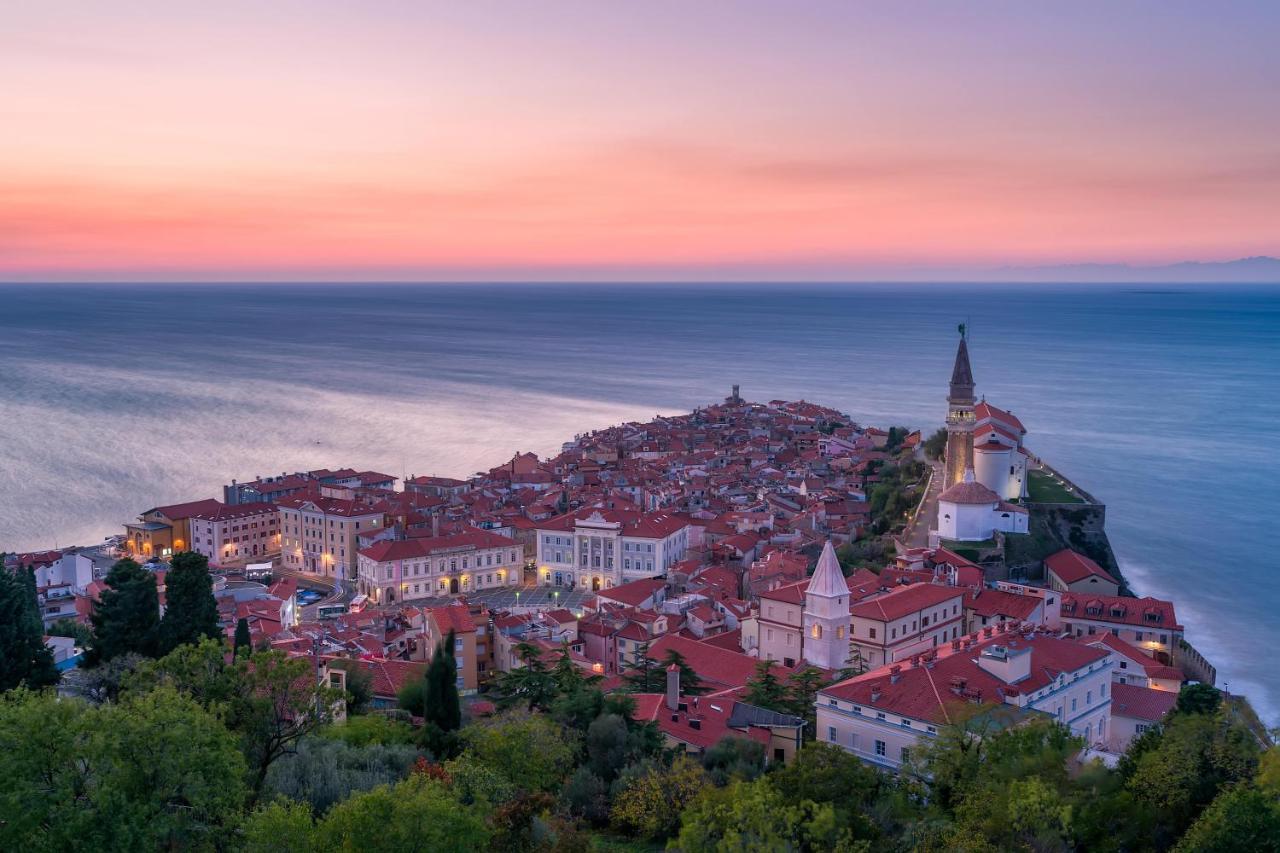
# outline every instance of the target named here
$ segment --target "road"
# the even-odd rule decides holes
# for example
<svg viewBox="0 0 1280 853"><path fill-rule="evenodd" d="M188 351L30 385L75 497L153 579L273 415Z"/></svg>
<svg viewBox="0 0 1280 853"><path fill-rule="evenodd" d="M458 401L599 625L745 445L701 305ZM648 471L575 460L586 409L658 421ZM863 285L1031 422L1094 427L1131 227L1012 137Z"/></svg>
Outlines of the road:
<svg viewBox="0 0 1280 853"><path fill-rule="evenodd" d="M924 500L911 528L904 533L903 539L909 547L927 547L929 543L929 532L936 522L937 510L937 502L945 478L941 461L924 460L930 463L932 474Z"/></svg>

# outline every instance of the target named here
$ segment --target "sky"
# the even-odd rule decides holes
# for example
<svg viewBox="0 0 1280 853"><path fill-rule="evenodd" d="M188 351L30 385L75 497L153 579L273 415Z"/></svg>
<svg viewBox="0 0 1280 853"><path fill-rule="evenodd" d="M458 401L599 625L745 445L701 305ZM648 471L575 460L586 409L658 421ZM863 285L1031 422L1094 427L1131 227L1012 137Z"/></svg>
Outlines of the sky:
<svg viewBox="0 0 1280 853"><path fill-rule="evenodd" d="M1280 3L768 2L369 2L27 2L0 0L0 280L504 280L926 277L980 269L1085 263L1166 264L1280 253Z"/></svg>

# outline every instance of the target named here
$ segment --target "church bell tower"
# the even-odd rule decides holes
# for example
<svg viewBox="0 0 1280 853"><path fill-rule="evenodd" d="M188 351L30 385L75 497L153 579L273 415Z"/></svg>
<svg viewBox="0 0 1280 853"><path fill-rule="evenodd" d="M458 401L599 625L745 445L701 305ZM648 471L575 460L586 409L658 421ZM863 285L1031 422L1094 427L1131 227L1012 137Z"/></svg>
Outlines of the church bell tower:
<svg viewBox="0 0 1280 853"><path fill-rule="evenodd" d="M974 466L973 435L975 423L974 407L975 403L974 383L967 346L967 329L962 323L959 327L960 339L951 378L948 397L948 412L946 422L947 438L945 458L945 478L944 489L961 482L966 471Z"/></svg>

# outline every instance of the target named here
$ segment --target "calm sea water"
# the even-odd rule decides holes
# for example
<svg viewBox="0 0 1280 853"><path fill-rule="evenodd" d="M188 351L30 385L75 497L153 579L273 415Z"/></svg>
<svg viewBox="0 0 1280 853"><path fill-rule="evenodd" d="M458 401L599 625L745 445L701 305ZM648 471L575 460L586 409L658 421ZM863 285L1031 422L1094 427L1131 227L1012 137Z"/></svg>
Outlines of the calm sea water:
<svg viewBox="0 0 1280 853"><path fill-rule="evenodd" d="M320 466L372 468L391 473L465 475L526 450L550 454L575 432L682 410L724 396L735 382L749 399L806 398L842 408L868 424L940 425L958 323L968 319L978 392L1018 414L1029 429L1028 444L1108 504L1108 528L1121 564L1139 592L1174 598L1191 640L1215 662L1231 690L1247 692L1268 720L1280 723L1280 673L1270 656L1280 644L1280 588L1276 583L1277 484L1280 480L1280 288L887 286L172 286L0 286L0 550L94 543L148 506L212 496L229 480Z"/></svg>

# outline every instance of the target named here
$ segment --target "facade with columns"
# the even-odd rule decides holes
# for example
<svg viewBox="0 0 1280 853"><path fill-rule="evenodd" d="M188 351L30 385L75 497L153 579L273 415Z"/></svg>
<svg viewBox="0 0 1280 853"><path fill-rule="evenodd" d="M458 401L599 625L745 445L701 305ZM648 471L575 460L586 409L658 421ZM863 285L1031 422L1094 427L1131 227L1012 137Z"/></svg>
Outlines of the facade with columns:
<svg viewBox="0 0 1280 853"><path fill-rule="evenodd" d="M670 566L683 559L693 534L693 526L687 517L669 512L644 513L603 508L587 508L576 513L557 517L540 523L536 531L537 541L538 584L546 586L561 586L597 590L611 588L634 580L665 576Z"/></svg>

